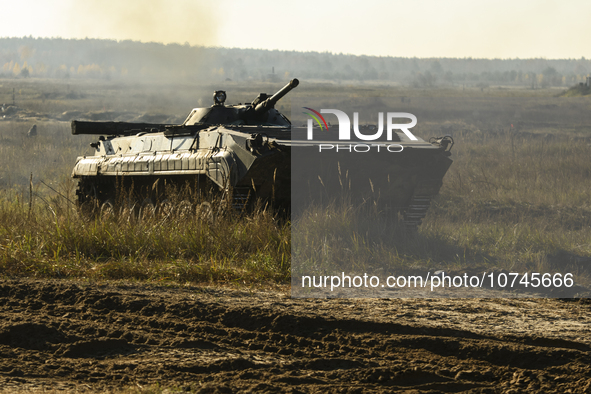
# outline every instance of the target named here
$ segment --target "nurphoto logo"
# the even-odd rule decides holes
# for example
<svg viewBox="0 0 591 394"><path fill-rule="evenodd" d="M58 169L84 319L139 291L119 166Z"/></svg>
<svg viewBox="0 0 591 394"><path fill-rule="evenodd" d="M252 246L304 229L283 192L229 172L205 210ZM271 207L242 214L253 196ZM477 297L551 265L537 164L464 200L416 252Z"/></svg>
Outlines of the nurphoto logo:
<svg viewBox="0 0 591 394"><path fill-rule="evenodd" d="M325 118L322 114L332 114L336 116L338 124L338 137L339 141L351 141L351 122L349 117L345 112L335 109L321 109L320 112L308 107L302 107L311 112L303 112L311 117L307 120L307 140L314 140L313 120L319 126L321 131L328 131L328 125ZM401 130L410 140L415 141L419 140L408 130L417 124L417 120L416 116L410 113L402 112L386 112L386 141L393 141L393 130ZM401 152L404 146L397 144L381 144L362 144L350 145L319 144L319 151L336 149L336 151L343 150L350 152L369 152L374 146L379 153L381 147L390 152ZM353 112L353 133L357 140L364 141L376 141L382 137L384 130L384 112L378 112L378 124L377 131L372 134L363 134L359 129L359 112ZM409 119L411 123L395 123L394 119Z"/></svg>
<svg viewBox="0 0 591 394"><path fill-rule="evenodd" d="M304 113L310 115L312 119L308 119L307 128L307 140L313 140L313 118L322 129L320 130L329 129L325 118L320 114L327 113L336 115L339 126L339 140L351 140L351 124L349 116L345 112L335 109L321 109L320 112L308 107L303 107L313 113ZM417 120L416 116L410 113L400 112L388 112L386 116L387 120L387 140L392 141L393 130L401 130L409 139L414 141L419 140L408 129L413 127L417 124ZM368 141L373 141L378 139L382 136L384 127L384 112L378 112L378 129L375 134L369 135L362 134L359 130L359 112L353 112L353 131L355 135L359 140ZM393 119L410 119L411 123L393 123Z"/></svg>

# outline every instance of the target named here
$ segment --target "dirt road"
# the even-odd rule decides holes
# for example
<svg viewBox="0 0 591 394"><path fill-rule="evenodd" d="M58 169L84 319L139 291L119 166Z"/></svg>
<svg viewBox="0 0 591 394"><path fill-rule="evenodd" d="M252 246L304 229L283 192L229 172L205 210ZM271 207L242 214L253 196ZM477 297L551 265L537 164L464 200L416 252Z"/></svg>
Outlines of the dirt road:
<svg viewBox="0 0 591 394"><path fill-rule="evenodd" d="M0 387L4 390L35 391L40 390L95 391L146 388L159 383L163 387L211 393L250 392L331 392L346 393L406 391L416 393L456 392L491 393L591 393L591 305L588 301L480 299L352 299L291 299L285 291L254 292L197 287L174 288L127 284L95 284L65 281L3 280L0 284Z"/></svg>

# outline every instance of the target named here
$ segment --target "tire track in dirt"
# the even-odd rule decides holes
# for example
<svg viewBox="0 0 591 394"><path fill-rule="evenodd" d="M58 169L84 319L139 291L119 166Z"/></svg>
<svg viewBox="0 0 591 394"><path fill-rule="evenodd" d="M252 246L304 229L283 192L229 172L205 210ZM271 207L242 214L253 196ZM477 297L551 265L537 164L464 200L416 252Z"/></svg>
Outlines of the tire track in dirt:
<svg viewBox="0 0 591 394"><path fill-rule="evenodd" d="M48 388L78 391L116 390L131 386L158 384L201 392L389 392L399 390L418 392L574 392L591 392L590 305L582 300L433 300L417 299L312 300L292 299L283 292L254 292L198 287L175 288L121 284L94 284L66 281L23 280L0 280L0 386L6 389L40 391Z"/></svg>

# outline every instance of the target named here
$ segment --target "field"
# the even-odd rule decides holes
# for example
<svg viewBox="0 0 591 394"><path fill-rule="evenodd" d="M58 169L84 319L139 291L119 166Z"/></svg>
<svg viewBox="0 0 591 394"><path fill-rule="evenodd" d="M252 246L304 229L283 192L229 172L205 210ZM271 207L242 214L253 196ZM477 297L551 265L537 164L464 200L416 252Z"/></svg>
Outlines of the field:
<svg viewBox="0 0 591 394"><path fill-rule="evenodd" d="M587 300L517 299L291 299L288 288L244 289L198 286L166 287L140 283L118 283L20 279L0 281L0 383L3 391L38 392L101 392L144 393L183 392L222 393L245 392L379 393L400 392L425 393L465 392L476 393L585 393L590 390L589 328L591 308Z"/></svg>
<svg viewBox="0 0 591 394"><path fill-rule="evenodd" d="M479 392L582 392L589 389L587 318L589 305L583 300L298 300L289 300L291 238L290 223L265 210L247 216L226 215L207 220L179 211L141 221L129 214L89 221L80 215L73 203L76 184L69 176L77 155L89 154L92 137L70 135L69 120L79 117L98 120L181 122L192 107L210 104L212 90L227 89L230 103L250 101L261 91L274 92L279 86L266 83L247 85L230 82L225 86L100 85L84 81L4 80L0 82L0 102L11 104L14 95L19 112L0 120L0 269L3 303L0 331L0 378L13 389L120 390L147 392L186 387L203 392L261 391L288 390L354 392L363 386L380 393L396 388L428 392L470 391ZM590 97L562 97L558 89L519 90L511 88L416 90L394 87L316 84L307 87L304 81L298 88L309 97L339 96L343 107L360 103L363 112L375 102L418 115L417 136L426 137L453 134L452 165L441 190L416 236L395 238L385 234L370 246L362 236L355 245L338 237L326 239L326 247L336 252L350 248L356 249L355 261L370 266L376 261L388 261L394 269L461 271L469 269L573 274L577 287L568 297L588 296L591 266L591 124ZM326 227L310 226L310 234L345 225L341 218L353 214L344 207ZM45 337L39 343L23 337L20 330ZM33 123L39 128L37 138L25 137ZM278 109L289 112L289 95Z"/></svg>

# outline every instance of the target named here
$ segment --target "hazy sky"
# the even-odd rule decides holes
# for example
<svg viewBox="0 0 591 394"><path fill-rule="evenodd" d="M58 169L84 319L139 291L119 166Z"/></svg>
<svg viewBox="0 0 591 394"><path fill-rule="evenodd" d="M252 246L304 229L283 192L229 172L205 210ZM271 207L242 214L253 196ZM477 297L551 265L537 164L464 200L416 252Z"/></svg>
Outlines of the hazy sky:
<svg viewBox="0 0 591 394"><path fill-rule="evenodd" d="M591 57L591 45L587 42L591 34L591 0L554 0L366 0L362 1L310 0L295 1L227 0L0 0L0 37L41 37L130 39L144 41L188 43L194 45L290 50L410 57L569 58Z"/></svg>

